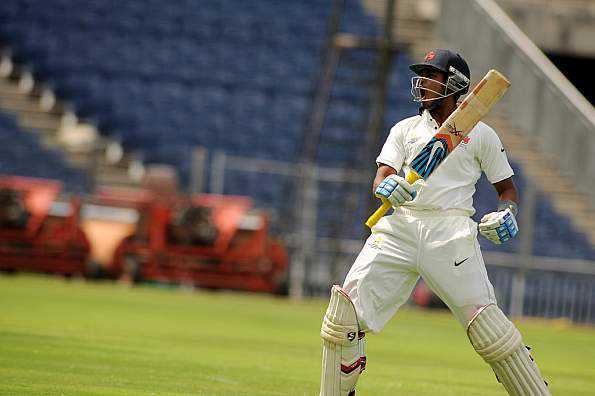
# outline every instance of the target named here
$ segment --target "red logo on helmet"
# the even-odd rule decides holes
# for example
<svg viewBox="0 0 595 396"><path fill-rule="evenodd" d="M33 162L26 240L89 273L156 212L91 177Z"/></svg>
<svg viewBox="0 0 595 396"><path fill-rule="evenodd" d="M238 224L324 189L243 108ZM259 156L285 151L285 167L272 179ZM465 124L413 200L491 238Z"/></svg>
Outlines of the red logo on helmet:
<svg viewBox="0 0 595 396"><path fill-rule="evenodd" d="M470 137L465 137L462 141L463 144L465 144L469 143L470 139Z"/></svg>
<svg viewBox="0 0 595 396"><path fill-rule="evenodd" d="M425 57L425 61L431 61L435 56L435 52L433 51L431 51L427 53Z"/></svg>

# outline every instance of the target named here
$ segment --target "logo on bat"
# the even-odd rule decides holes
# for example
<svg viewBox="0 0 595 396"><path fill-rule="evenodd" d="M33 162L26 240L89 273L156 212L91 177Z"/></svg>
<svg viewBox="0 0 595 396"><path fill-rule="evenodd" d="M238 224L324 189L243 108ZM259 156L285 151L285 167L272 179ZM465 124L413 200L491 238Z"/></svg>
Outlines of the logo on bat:
<svg viewBox="0 0 595 396"><path fill-rule="evenodd" d="M441 163L448 153L447 144L446 139L434 137L422 150L414 159L411 163L411 167L417 174L423 178L425 178L431 174L436 167Z"/></svg>
<svg viewBox="0 0 595 396"><path fill-rule="evenodd" d="M462 130L458 130L456 129L456 125L453 121L452 125L450 124L446 124L446 126L448 129L448 133L449 133L456 136L460 136L464 133L463 132Z"/></svg>
<svg viewBox="0 0 595 396"><path fill-rule="evenodd" d="M427 162L422 172L426 172L427 171L430 164L435 157L435 153L440 149L440 150L444 150L444 146L442 142L440 141L436 141L433 145Z"/></svg>

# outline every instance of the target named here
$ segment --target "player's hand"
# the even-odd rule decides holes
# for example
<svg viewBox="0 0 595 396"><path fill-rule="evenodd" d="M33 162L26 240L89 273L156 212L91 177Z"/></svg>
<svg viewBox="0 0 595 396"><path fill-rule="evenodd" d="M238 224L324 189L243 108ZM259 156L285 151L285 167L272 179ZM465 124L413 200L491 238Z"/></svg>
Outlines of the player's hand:
<svg viewBox="0 0 595 396"><path fill-rule="evenodd" d="M515 217L511 210L507 208L507 209L501 211L489 213L483 216L479 225L479 232L485 237L495 244L500 244L513 238L518 234L519 228Z"/></svg>
<svg viewBox="0 0 595 396"><path fill-rule="evenodd" d="M408 201L414 200L416 192L413 186L402 177L394 174L386 177L378 186L375 191L375 197L387 199L393 207L397 207Z"/></svg>

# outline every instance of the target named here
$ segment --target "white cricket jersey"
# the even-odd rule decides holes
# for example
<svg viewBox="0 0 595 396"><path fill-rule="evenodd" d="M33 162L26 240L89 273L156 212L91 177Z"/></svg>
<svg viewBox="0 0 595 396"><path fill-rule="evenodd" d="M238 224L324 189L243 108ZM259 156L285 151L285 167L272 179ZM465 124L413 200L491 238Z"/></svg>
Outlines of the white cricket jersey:
<svg viewBox="0 0 595 396"><path fill-rule="evenodd" d="M491 127L480 121L467 136L432 174L427 181L420 179L414 185L417 191L417 196L413 201L403 204L417 209L430 210L461 209L468 212L471 217L475 212L473 205L473 196L476 190L475 186L483 171L492 184L501 181L514 175L503 146L497 134ZM377 164L386 164L398 171L406 164L410 163L438 130L438 125L426 109L422 114L402 120L393 126L380 154L376 160ZM403 168L406 174L409 170L409 166Z"/></svg>

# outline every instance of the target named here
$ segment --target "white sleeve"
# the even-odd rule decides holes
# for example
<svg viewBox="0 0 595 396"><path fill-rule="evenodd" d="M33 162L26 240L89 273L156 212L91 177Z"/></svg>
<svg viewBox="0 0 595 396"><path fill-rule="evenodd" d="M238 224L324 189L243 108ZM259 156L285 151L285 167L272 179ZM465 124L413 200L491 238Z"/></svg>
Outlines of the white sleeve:
<svg viewBox="0 0 595 396"><path fill-rule="evenodd" d="M398 123L392 127L388 137L382 148L380 153L376 160L377 165L383 164L388 165L395 169L398 172L401 168L403 164L405 156L402 134L402 129Z"/></svg>
<svg viewBox="0 0 595 396"><path fill-rule="evenodd" d="M482 170L488 179L492 184L499 182L514 175L514 173L508 161L505 149L500 139L494 130L483 123L483 130L481 131L479 159L480 165Z"/></svg>

